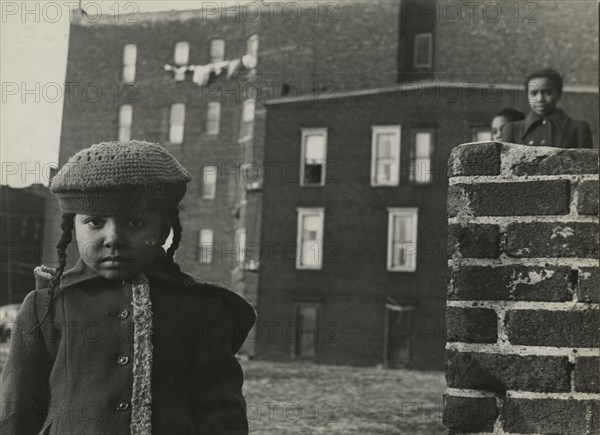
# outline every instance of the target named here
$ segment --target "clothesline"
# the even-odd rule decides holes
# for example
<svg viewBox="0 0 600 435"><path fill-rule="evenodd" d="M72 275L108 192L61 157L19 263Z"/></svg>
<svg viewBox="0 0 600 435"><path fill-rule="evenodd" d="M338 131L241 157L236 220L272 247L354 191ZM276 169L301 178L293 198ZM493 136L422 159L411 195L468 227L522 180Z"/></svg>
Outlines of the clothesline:
<svg viewBox="0 0 600 435"><path fill-rule="evenodd" d="M256 67L256 58L251 55L245 55L240 58L229 60L225 60L204 65L192 65L174 66L167 64L164 67L165 71L174 71L174 79L177 81L183 81L187 72L193 72L192 81L200 86L207 85L212 72L219 77L225 70L227 73L227 79L231 78L236 71L242 67L248 70L250 70Z"/></svg>

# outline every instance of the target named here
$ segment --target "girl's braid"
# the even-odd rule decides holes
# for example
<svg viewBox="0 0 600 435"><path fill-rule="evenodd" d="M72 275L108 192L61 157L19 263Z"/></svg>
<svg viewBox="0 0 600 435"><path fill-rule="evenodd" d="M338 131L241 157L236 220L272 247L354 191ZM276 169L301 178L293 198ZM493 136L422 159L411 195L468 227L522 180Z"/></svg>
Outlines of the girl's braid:
<svg viewBox="0 0 600 435"><path fill-rule="evenodd" d="M75 213L63 213L62 218L61 227L63 231L60 240L56 246L59 259L59 263L48 286L48 300L45 309L45 313L43 317L34 329L40 327L49 314L52 307L52 302L55 288L59 285L62 275L66 266L67 258L66 250L72 239L72 232L74 225L74 221Z"/></svg>

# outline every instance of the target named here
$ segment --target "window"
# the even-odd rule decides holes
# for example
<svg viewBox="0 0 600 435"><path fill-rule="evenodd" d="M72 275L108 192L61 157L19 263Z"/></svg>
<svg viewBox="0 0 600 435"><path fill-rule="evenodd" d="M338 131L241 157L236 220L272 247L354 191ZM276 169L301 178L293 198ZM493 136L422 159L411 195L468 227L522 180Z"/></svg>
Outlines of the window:
<svg viewBox="0 0 600 435"><path fill-rule="evenodd" d="M174 63L178 66L188 65L189 60L189 43L184 41L175 43L174 56Z"/></svg>
<svg viewBox="0 0 600 435"><path fill-rule="evenodd" d="M210 229L203 229L199 231L198 244L198 258L201 263L212 263L213 260L214 248L213 231Z"/></svg>
<svg viewBox="0 0 600 435"><path fill-rule="evenodd" d="M210 44L210 63L214 63L219 62L224 60L225 54L225 43L224 39L213 39Z"/></svg>
<svg viewBox="0 0 600 435"><path fill-rule="evenodd" d="M126 44L123 48L123 63L122 82L132 82L135 80L136 66L137 53L137 49L136 45L132 44Z"/></svg>
<svg viewBox="0 0 600 435"><path fill-rule="evenodd" d="M324 128L317 128L313 129L302 129L302 136L301 160L300 171L300 184L305 186L314 185L325 185L325 179L326 158L327 144L327 130Z"/></svg>
<svg viewBox="0 0 600 435"><path fill-rule="evenodd" d="M207 105L207 111L206 128L205 130L207 135L219 135L220 125L221 102L209 102Z"/></svg>
<svg viewBox="0 0 600 435"><path fill-rule="evenodd" d="M243 104L243 109L242 118L243 122L250 122L254 120L255 114L255 101L253 100L245 100Z"/></svg>
<svg viewBox="0 0 600 435"><path fill-rule="evenodd" d="M294 306L295 311L294 316L296 331L295 339L293 343L293 354L294 358L313 359L316 355L316 349L318 333L318 304L299 303Z"/></svg>
<svg viewBox="0 0 600 435"><path fill-rule="evenodd" d="M247 40L246 54L250 55L257 59L258 56L258 43L259 45L258 35L254 34L250 36L249 36Z"/></svg>
<svg viewBox="0 0 600 435"><path fill-rule="evenodd" d="M119 111L119 121L118 140L123 142L131 140L132 113L132 106L128 104L120 106Z"/></svg>
<svg viewBox="0 0 600 435"><path fill-rule="evenodd" d="M374 126L372 129L372 152L371 175L371 186L397 186L399 181L400 147L400 138L401 126Z"/></svg>
<svg viewBox="0 0 600 435"><path fill-rule="evenodd" d="M489 142L493 141L492 136L491 130L489 128L485 127L474 127L472 130L473 134L472 135L472 140L475 142Z"/></svg>
<svg viewBox="0 0 600 435"><path fill-rule="evenodd" d="M416 34L414 40L414 68L428 68L432 67L432 49L433 39L431 33L423 33L419 34Z"/></svg>
<svg viewBox="0 0 600 435"><path fill-rule="evenodd" d="M431 167L431 162L433 150L433 133L430 131L417 131L414 135L414 155L413 166L410 171L411 177L411 181L418 183L430 183L432 174Z"/></svg>
<svg viewBox="0 0 600 435"><path fill-rule="evenodd" d="M202 170L202 199L214 199L216 196L217 170L217 166L213 165L205 165Z"/></svg>
<svg viewBox="0 0 600 435"><path fill-rule="evenodd" d="M185 110L185 105L181 103L176 103L171 106L170 115L169 141L174 144L180 144L183 142L184 134Z"/></svg>
<svg viewBox="0 0 600 435"><path fill-rule="evenodd" d="M323 208L298 208L298 215L297 246L296 269L321 269L322 265L324 210Z"/></svg>
<svg viewBox="0 0 600 435"><path fill-rule="evenodd" d="M246 233L245 228L236 228L235 238L236 246L235 244L236 254L236 260L238 264L243 267L245 259L246 243Z"/></svg>
<svg viewBox="0 0 600 435"><path fill-rule="evenodd" d="M389 208L388 211L388 244L387 267L387 271L393 271L412 272L416 270L417 240L417 228L418 208Z"/></svg>

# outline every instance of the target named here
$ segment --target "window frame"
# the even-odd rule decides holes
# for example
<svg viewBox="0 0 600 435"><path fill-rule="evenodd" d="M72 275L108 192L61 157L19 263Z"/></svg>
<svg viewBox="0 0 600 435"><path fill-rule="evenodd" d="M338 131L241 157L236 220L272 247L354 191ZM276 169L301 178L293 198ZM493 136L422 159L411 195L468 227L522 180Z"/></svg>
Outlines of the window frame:
<svg viewBox="0 0 600 435"><path fill-rule="evenodd" d="M225 58L226 43L224 38L213 38L209 43L209 63L215 63L223 61ZM219 57L214 56L215 47L215 43L218 43L216 42L220 42L222 43L222 47L221 52Z"/></svg>
<svg viewBox="0 0 600 435"><path fill-rule="evenodd" d="M411 156L411 165L410 176L409 178L412 183L420 185L427 185L432 184L433 180L431 166L432 168L433 157L435 149L435 133L434 129L430 128L419 128L413 130L412 135L412 140L413 146ZM416 164L417 158L417 135L425 133L430 135L429 169L428 178L426 181L419 181L417 178Z"/></svg>
<svg viewBox="0 0 600 435"><path fill-rule="evenodd" d="M318 270L322 269L323 263L323 247L324 233L325 211L325 207L299 207L297 210L297 235L296 240L297 244L296 255L296 269L301 270ZM303 219L308 215L313 215L316 214L320 217L320 239L317 239L317 245L318 263L306 265L302 263L303 255Z"/></svg>
<svg viewBox="0 0 600 435"><path fill-rule="evenodd" d="M416 272L417 268L418 227L418 207L388 207L388 223L387 246L387 251L386 270L390 272ZM395 243L394 240L394 217L410 217L414 219L414 224L412 227L411 238L415 241L411 242L399 242L402 243L414 243L414 251L408 258L407 265L399 265L397 266L393 264Z"/></svg>
<svg viewBox="0 0 600 435"><path fill-rule="evenodd" d="M310 127L310 128L301 128L301 142L300 163L299 167L300 171L299 178L299 185L303 187L312 187L325 186L326 182L327 162L328 136L328 127ZM321 175L321 179L319 183L307 183L305 179L306 173L305 169L306 149L307 138L310 136L324 136L324 151L323 149L324 159Z"/></svg>
<svg viewBox="0 0 600 435"><path fill-rule="evenodd" d="M202 264L212 264L214 259L214 245L215 247L214 238L214 230L207 228L198 230L198 245L197 249L198 255L198 262ZM210 234L210 243L203 243L203 234ZM204 246L209 246L209 244L212 249L208 252L206 252L207 255L205 256Z"/></svg>
<svg viewBox="0 0 600 435"><path fill-rule="evenodd" d="M169 122L168 141L169 143L178 145L183 143L185 139L185 127L186 111L186 107L185 103L173 103L170 105L169 116ZM177 141L172 140L173 138L173 129L174 125L179 126L178 124L176 125L173 123L173 119L174 115L173 114L175 106L181 106L183 109L181 128L181 140Z"/></svg>
<svg viewBox="0 0 600 435"><path fill-rule="evenodd" d="M480 125L475 125L471 127L471 131L472 135L471 136L472 142L493 142L491 127ZM485 139L481 140L476 136L481 133L486 133L490 135L489 139Z"/></svg>
<svg viewBox="0 0 600 435"><path fill-rule="evenodd" d="M189 65L190 53L190 43L187 41L185 41L181 40L183 41L178 41L174 43L173 50L173 61L175 66L179 67ZM185 62L178 62L178 47L185 47Z"/></svg>
<svg viewBox="0 0 600 435"><path fill-rule="evenodd" d="M118 121L118 140L122 142L126 142L131 140L131 135L133 120L133 106L130 104L123 104L119 106ZM129 109L128 123L123 123L123 113L125 108ZM128 133L126 138L122 136L122 131L127 131Z"/></svg>
<svg viewBox="0 0 600 435"><path fill-rule="evenodd" d="M400 168L401 160L402 138L402 125L388 125L386 126L371 126L371 168L370 183L371 187L385 187L392 186L390 187L398 186L400 181ZM393 133L397 135L397 145L395 166L394 175L391 181L387 182L377 182L378 166L377 141L376 141L378 134L388 134Z"/></svg>
<svg viewBox="0 0 600 435"><path fill-rule="evenodd" d="M202 166L202 199L209 200L214 200L216 197L217 186L218 174L218 169L217 165L211 165L207 164ZM207 176L210 175L206 173L207 168L214 168L214 183L207 183ZM207 193L207 186L212 186L210 191Z"/></svg>
<svg viewBox="0 0 600 435"><path fill-rule="evenodd" d="M122 56L122 62L121 81L125 83L131 83L135 82L136 75L137 57L137 45L132 43L128 43L123 45ZM133 58L133 62L128 62L127 49L133 46L134 54L130 56ZM131 79L127 76L131 73Z"/></svg>
<svg viewBox="0 0 600 435"><path fill-rule="evenodd" d="M206 113L205 134L212 136L219 136L220 132L221 113L222 107L221 103L217 101L209 101L206 106ZM215 107L218 108L213 112ZM210 126L215 128L209 128Z"/></svg>
<svg viewBox="0 0 600 435"><path fill-rule="evenodd" d="M413 68L432 68L433 64L433 34L430 32L425 32L421 33L414 34L413 49ZM418 63L418 58L419 50L417 49L418 45L418 40L423 38L427 38L428 42L428 46L427 51L428 55L428 59L426 63Z"/></svg>

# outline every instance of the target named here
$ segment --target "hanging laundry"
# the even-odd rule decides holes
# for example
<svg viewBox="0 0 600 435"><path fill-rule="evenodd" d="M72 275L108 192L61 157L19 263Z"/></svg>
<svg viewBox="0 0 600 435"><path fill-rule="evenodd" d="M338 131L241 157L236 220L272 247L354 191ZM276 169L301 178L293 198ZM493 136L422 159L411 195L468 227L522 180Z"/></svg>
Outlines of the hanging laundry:
<svg viewBox="0 0 600 435"><path fill-rule="evenodd" d="M203 86L207 84L209 80L210 74L210 70L209 65L197 65L189 67L193 72L192 81L198 85Z"/></svg>
<svg viewBox="0 0 600 435"><path fill-rule="evenodd" d="M185 75L188 70L188 67L186 66L175 67L167 64L163 68L167 71L173 71L174 73L174 79L177 81L182 81L185 79Z"/></svg>
<svg viewBox="0 0 600 435"><path fill-rule="evenodd" d="M237 59L230 61L227 68L227 79L230 79L239 68L241 64L241 59Z"/></svg>

